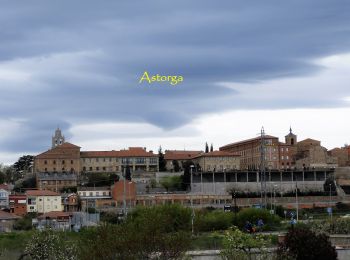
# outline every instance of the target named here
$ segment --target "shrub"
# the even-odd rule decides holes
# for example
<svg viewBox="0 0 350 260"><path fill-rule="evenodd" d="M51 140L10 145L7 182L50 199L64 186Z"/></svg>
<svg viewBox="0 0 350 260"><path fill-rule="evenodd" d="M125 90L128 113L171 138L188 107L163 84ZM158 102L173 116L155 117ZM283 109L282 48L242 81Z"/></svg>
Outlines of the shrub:
<svg viewBox="0 0 350 260"><path fill-rule="evenodd" d="M277 252L277 259L293 259L300 260L304 259L313 260L328 260L337 259L337 253L334 246L332 246L328 236L325 234L317 234L313 232L309 229L304 227L296 227L290 229L286 235L284 242L279 244Z"/></svg>
<svg viewBox="0 0 350 260"><path fill-rule="evenodd" d="M225 230L231 226L232 226L233 218L234 217L232 212L226 212L219 210L210 211L206 210L200 210L195 212L195 230L198 232L202 232L220 230Z"/></svg>
<svg viewBox="0 0 350 260"><path fill-rule="evenodd" d="M246 221L250 221L252 224L256 224L259 219L261 218L265 224L264 229L268 229L272 227L273 226L278 226L280 223L281 218L276 215L272 215L269 211L265 209L251 208L247 208L240 211L239 211L235 219L234 220L235 226L236 224L239 228L243 228L246 222Z"/></svg>

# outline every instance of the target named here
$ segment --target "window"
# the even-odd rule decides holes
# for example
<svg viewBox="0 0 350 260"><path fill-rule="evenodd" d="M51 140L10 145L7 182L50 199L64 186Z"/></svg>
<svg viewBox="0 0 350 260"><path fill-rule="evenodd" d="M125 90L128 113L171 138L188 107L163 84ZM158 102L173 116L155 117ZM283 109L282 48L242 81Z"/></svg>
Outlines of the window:
<svg viewBox="0 0 350 260"><path fill-rule="evenodd" d="M89 167L89 171L92 171L92 167Z"/></svg>
<svg viewBox="0 0 350 260"><path fill-rule="evenodd" d="M71 160L71 164L73 164L73 160Z"/></svg>
<svg viewBox="0 0 350 260"><path fill-rule="evenodd" d="M286 148L286 152L288 152L288 148Z"/></svg>
<svg viewBox="0 0 350 260"><path fill-rule="evenodd" d="M45 172L47 172L47 168L45 168Z"/></svg>
<svg viewBox="0 0 350 260"><path fill-rule="evenodd" d="M65 164L65 161L63 159L62 164Z"/></svg>
<svg viewBox="0 0 350 260"><path fill-rule="evenodd" d="M93 192L89 192L89 196L93 196Z"/></svg>
<svg viewBox="0 0 350 260"><path fill-rule="evenodd" d="M287 161L289 158L289 156L286 156Z"/></svg>
<svg viewBox="0 0 350 260"><path fill-rule="evenodd" d="M109 162L113 161L112 160L112 158L109 158Z"/></svg>
<svg viewBox="0 0 350 260"><path fill-rule="evenodd" d="M284 148L281 148L281 152L285 151L284 150Z"/></svg>
<svg viewBox="0 0 350 260"><path fill-rule="evenodd" d="M103 192L103 196L106 196L106 192Z"/></svg>
<svg viewBox="0 0 350 260"><path fill-rule="evenodd" d="M96 171L99 171L99 167L96 167Z"/></svg>
<svg viewBox="0 0 350 260"><path fill-rule="evenodd" d="M99 192L97 190L96 195L97 196L99 196Z"/></svg>
<svg viewBox="0 0 350 260"><path fill-rule="evenodd" d="M99 162L99 158L96 158L96 162Z"/></svg>
<svg viewBox="0 0 350 260"><path fill-rule="evenodd" d="M106 158L103 158L103 162L107 161L106 160Z"/></svg>
<svg viewBox="0 0 350 260"><path fill-rule="evenodd" d="M83 192L83 196L86 196L86 192Z"/></svg>
<svg viewBox="0 0 350 260"><path fill-rule="evenodd" d="M106 167L101 168L104 170L102 171L106 171Z"/></svg>
<svg viewBox="0 0 350 260"><path fill-rule="evenodd" d="M55 159L53 162L54 166L56 163Z"/></svg>
<svg viewBox="0 0 350 260"><path fill-rule="evenodd" d="M47 160L45 160L44 162L45 166L47 164Z"/></svg>
<svg viewBox="0 0 350 260"><path fill-rule="evenodd" d="M53 171L56 172L56 168L53 168Z"/></svg>
<svg viewBox="0 0 350 260"><path fill-rule="evenodd" d="M86 171L86 167L84 165L83 170L84 171Z"/></svg>
<svg viewBox="0 0 350 260"><path fill-rule="evenodd" d="M117 157L115 161L118 162L119 162L119 159Z"/></svg>
<svg viewBox="0 0 350 260"><path fill-rule="evenodd" d="M116 166L116 171L119 171L119 166Z"/></svg>
<svg viewBox="0 0 350 260"><path fill-rule="evenodd" d="M281 156L281 160L284 160L284 156Z"/></svg>

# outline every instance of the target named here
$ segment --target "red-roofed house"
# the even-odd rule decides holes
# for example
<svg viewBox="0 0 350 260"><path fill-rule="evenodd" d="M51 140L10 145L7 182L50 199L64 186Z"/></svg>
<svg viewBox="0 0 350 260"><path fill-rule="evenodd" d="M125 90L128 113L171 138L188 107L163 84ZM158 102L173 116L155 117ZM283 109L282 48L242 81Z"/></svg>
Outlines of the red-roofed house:
<svg viewBox="0 0 350 260"><path fill-rule="evenodd" d="M61 198L60 194L49 190L28 190L27 192L26 190L27 200L27 212L31 212L44 213L52 211L61 211L63 210L62 205Z"/></svg>

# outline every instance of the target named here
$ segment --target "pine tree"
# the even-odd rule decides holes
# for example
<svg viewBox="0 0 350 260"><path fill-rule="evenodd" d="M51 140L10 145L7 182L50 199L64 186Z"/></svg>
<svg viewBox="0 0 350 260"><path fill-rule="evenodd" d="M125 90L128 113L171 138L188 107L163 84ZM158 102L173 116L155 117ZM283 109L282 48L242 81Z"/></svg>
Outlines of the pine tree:
<svg viewBox="0 0 350 260"><path fill-rule="evenodd" d="M162 147L160 146L158 151L159 161L159 171L166 171L166 162L164 158L164 155L162 151Z"/></svg>
<svg viewBox="0 0 350 260"><path fill-rule="evenodd" d="M209 152L209 148L207 143L206 141L205 148L205 153L208 153Z"/></svg>
<svg viewBox="0 0 350 260"><path fill-rule="evenodd" d="M211 152L213 152L213 144L211 144L210 151Z"/></svg>

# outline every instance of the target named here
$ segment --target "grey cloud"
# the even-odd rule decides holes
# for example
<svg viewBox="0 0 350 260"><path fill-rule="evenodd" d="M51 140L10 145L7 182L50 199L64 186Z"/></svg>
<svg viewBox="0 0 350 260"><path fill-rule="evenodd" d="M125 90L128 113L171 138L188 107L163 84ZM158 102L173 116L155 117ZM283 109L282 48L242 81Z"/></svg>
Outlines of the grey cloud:
<svg viewBox="0 0 350 260"><path fill-rule="evenodd" d="M314 99L305 98L298 100L286 98L259 103L254 99L239 100L237 91L217 86L217 82L258 82L264 80L308 75L319 72L323 68L312 63L314 59L333 54L348 52L350 48L349 18L350 4L346 1L275 1L220 1L220 4L209 1L188 2L178 0L175 5L165 1L127 2L105 1L101 3L94 1L62 1L58 2L36 1L36 6L32 3L15 1L3 3L0 13L0 63L34 59L29 67L23 70L34 71L32 81L21 83L11 89L6 85L0 96L0 118L25 118L23 137L28 141L25 145L34 150L42 146L41 135L49 135L58 123L67 128L72 124L87 122L125 121L130 122L148 122L166 129L172 129L189 122L203 113L218 112L234 109L270 108L340 106L345 105L337 99L329 99L325 102L325 97L315 95ZM184 75L185 82L175 87L162 85L145 86L137 83L144 70L154 73L170 75ZM15 137L1 144L4 150L24 149L21 145L22 140ZM349 95L349 89L340 89L338 94ZM59 54L70 56L59 60L52 59ZM43 59L44 67L34 60L38 57ZM83 52L93 55L78 55Z"/></svg>

